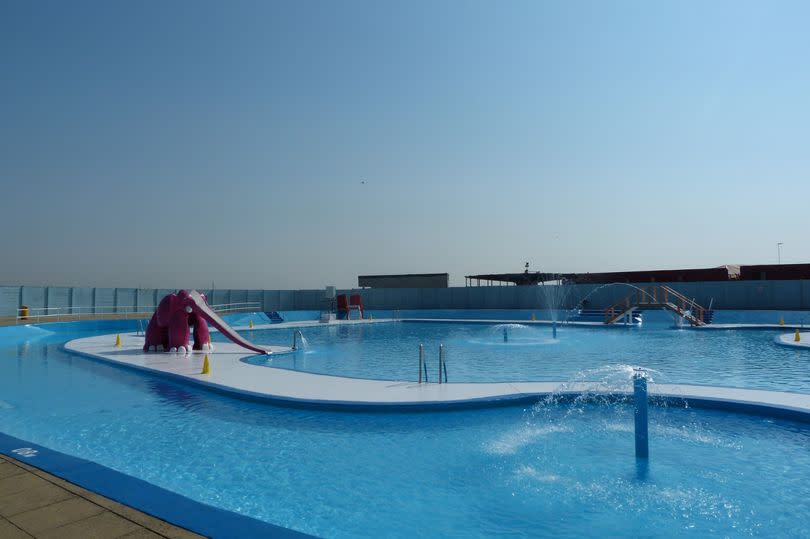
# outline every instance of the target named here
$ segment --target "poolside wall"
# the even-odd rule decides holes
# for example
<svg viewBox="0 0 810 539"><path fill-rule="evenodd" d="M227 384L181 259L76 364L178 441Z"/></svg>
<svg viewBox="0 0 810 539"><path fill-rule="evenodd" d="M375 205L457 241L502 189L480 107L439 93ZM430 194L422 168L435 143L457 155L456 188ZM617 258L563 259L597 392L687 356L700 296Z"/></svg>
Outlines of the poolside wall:
<svg viewBox="0 0 810 539"><path fill-rule="evenodd" d="M357 290L339 290L338 293L360 293L367 309L539 309L547 307L543 286L483 286L477 287L369 289ZM141 311L150 310L164 295L174 290L168 289L0 286L0 316L14 316L21 304L33 308L93 308L100 312L130 312L135 308ZM748 281L665 283L706 307L712 302L716 309L797 310L810 309L810 280L762 280ZM207 292L211 304L258 302L264 311L318 310L323 306L324 290L242 290L219 289ZM583 298L588 297L590 308L604 308L628 295L633 290L623 285L567 285L563 287L564 307L575 307Z"/></svg>

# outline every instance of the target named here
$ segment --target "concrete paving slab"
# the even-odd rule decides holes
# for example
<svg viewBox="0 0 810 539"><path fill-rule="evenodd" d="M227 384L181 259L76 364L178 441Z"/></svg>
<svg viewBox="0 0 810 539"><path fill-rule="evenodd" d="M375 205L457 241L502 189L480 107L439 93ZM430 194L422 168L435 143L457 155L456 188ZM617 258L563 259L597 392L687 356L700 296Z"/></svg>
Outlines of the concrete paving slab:
<svg viewBox="0 0 810 539"><path fill-rule="evenodd" d="M69 499L36 509L11 516L9 520L21 529L34 535L91 517L104 511L103 507L78 497L71 497Z"/></svg>
<svg viewBox="0 0 810 539"><path fill-rule="evenodd" d="M37 538L46 539L104 539L117 538L140 529L138 525L113 513L105 511L97 515L37 534Z"/></svg>
<svg viewBox="0 0 810 539"><path fill-rule="evenodd" d="M0 518L0 536L4 539L31 539L33 536L23 531L7 520L3 518Z"/></svg>
<svg viewBox="0 0 810 539"><path fill-rule="evenodd" d="M25 470L13 464L3 460L0 464L0 480L17 475L25 473Z"/></svg>
<svg viewBox="0 0 810 539"><path fill-rule="evenodd" d="M136 523L169 539L199 539L199 535L144 513L73 484L65 480L18 461L16 465L63 488L76 496L86 500Z"/></svg>
<svg viewBox="0 0 810 539"><path fill-rule="evenodd" d="M72 494L65 490L52 484L45 482L44 486L38 486L14 493L10 494L4 494L0 499L0 514L5 517L8 518L17 514L36 509L71 498ZM34 476L25 476L32 477L42 482L42 480ZM5 493L2 486L0 486L0 492Z"/></svg>
<svg viewBox="0 0 810 539"><path fill-rule="evenodd" d="M133 532L128 533L119 537L118 539L164 539L164 536L153 532L146 529L141 528Z"/></svg>
<svg viewBox="0 0 810 539"><path fill-rule="evenodd" d="M0 492L5 496L12 495L35 488L48 486L50 483L36 476L29 474L15 474L0 480Z"/></svg>
<svg viewBox="0 0 810 539"><path fill-rule="evenodd" d="M160 537L176 539L200 539L199 535L156 518L94 493L20 461L4 458L4 462L17 467L25 474L34 478L33 483L17 480L6 485L16 492L9 494L0 489L0 507L11 514L6 518L0 517L0 538L13 537L38 537L49 536L62 537L63 533L79 533L78 537L93 536L97 521L91 521L85 525L93 528L85 532L82 527L68 528L70 524L82 522L101 514L107 513L133 524L121 527L124 531L119 533L112 527L110 532L118 535L101 535L102 537L128 535L135 537ZM18 489L32 484L35 485L22 491ZM40 480L47 484L44 489ZM12 506L5 499L11 500Z"/></svg>

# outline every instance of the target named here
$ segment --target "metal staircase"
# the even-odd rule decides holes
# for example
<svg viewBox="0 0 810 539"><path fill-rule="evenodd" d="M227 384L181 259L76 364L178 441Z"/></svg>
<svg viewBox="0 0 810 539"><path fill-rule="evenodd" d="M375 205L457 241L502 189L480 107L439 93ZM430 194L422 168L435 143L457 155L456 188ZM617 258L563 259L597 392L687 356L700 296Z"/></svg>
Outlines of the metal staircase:
<svg viewBox="0 0 810 539"><path fill-rule="evenodd" d="M648 308L653 308L657 307L669 310L677 314L694 326L703 326L710 322L711 313L707 316L707 310L682 294L665 285L650 285L637 287L633 293L604 310L605 324L614 324L641 307Z"/></svg>

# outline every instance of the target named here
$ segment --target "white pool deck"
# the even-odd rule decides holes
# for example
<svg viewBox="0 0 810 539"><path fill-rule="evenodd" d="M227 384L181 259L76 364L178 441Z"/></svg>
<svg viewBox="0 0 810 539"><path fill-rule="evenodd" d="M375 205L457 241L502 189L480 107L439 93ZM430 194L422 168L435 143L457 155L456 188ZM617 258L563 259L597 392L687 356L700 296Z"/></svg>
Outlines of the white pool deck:
<svg viewBox="0 0 810 539"><path fill-rule="evenodd" d="M563 382L528 382L420 384L415 381L388 381L338 377L249 364L241 360L251 355L249 351L229 342L214 342L215 351L208 353L211 373L201 374L205 351L182 354L163 352L144 353L142 349L144 337L134 334L121 334L122 346L115 348L116 334L89 337L73 340L64 345L67 351L131 368L150 372L239 396L262 400L328 407L377 408L428 408L452 405L487 405L546 396L550 394L573 394L598 390L597 385L589 383L567 384ZM650 394L657 396L689 399L734 407L746 406L784 411L810 418L810 395L773 391L690 385L650 384ZM311 322L291 323L254 326L254 330L269 328L280 329L319 325ZM278 354L289 353L292 349L274 346L271 351ZM385 320L369 321L343 321L342 324L384 322Z"/></svg>
<svg viewBox="0 0 810 539"><path fill-rule="evenodd" d="M800 349L810 349L810 332L800 332L800 341L796 342L795 339L795 332L782 334L775 337L775 342L780 345Z"/></svg>

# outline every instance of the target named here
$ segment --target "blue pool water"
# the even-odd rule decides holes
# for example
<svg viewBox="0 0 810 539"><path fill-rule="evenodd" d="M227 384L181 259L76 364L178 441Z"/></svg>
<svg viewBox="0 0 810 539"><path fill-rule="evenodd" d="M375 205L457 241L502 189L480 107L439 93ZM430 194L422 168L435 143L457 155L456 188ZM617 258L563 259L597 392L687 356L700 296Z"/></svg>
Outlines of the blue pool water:
<svg viewBox="0 0 810 539"><path fill-rule="evenodd" d="M806 423L674 407L650 409L651 456L648 468L639 468L633 455L632 409L622 404L569 403L434 413L351 413L289 409L234 399L144 373L134 372L63 352L62 342L100 332L73 332L24 337L0 337L0 431L105 465L200 501L286 527L326 537L531 537L634 536L657 537L754 536L807 537L810 515L810 431ZM800 391L807 392L803 370L790 362L808 362L808 356L758 342L758 331L729 333L672 332L669 338L650 326L651 336L672 347L670 339L724 339L734 352L727 356L727 368L742 373L731 377L715 365L703 382L719 384L738 379L755 385L755 355L766 350L786 352L787 357L768 356L760 369L768 383L776 385L775 369ZM614 357L613 349L633 351L639 343L635 330L585 330L604 342L589 354L598 366L626 361L630 357ZM365 326L362 343L385 347L366 335L394 331L438 331L464 339L487 327L404 324ZM701 364L691 353L689 369L671 359L654 366L664 377L678 379ZM559 359L545 361L537 376L560 379L580 369L572 351L571 365L552 367ZM451 378L461 372L462 347L452 349ZM320 339L314 331L304 330L316 358ZM354 328L337 331L338 342L352 343ZM507 351L542 349L544 345L514 343ZM564 328L559 343L576 338L573 328ZM486 355L503 345L481 343ZM745 360L734 359L736 352L750 350ZM681 349L687 351L701 341L695 340ZM651 361L633 361L648 367Z"/></svg>
<svg viewBox="0 0 810 539"><path fill-rule="evenodd" d="M773 340L780 330L672 330L670 317L650 314L642 327L620 328L562 326L558 330L558 339L552 339L551 327L520 324L440 323L404 322L303 328L302 332L307 340L308 347L292 354L273 357L255 356L247 360L253 364L340 376L390 380L416 380L418 375L418 346L424 343L430 381L438 378L438 344L445 346L449 382L522 381L551 381L568 380L581 371L594 369L607 364L635 364L661 371L657 382L698 384L804 392L810 392L810 352L777 346ZM251 338L257 342L289 346L293 329L253 331ZM503 340L504 327L508 333L508 343Z"/></svg>

